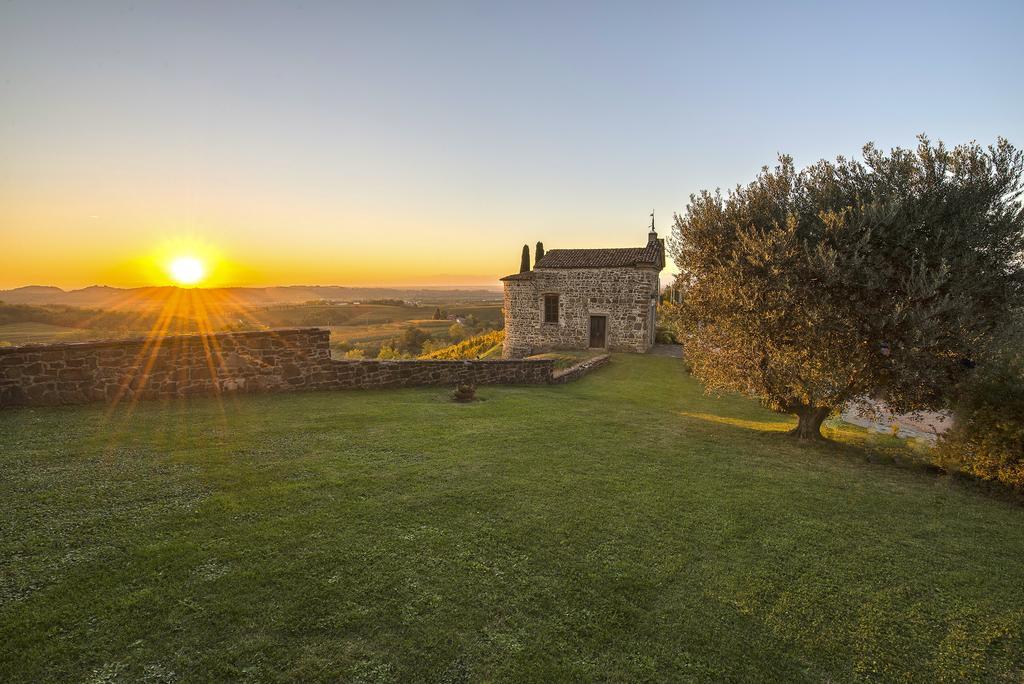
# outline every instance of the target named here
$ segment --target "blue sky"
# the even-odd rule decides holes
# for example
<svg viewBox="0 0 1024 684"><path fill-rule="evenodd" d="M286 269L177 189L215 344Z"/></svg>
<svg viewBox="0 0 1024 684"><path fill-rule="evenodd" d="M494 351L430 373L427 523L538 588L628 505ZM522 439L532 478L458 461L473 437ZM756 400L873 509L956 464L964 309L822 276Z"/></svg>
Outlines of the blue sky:
<svg viewBox="0 0 1024 684"><path fill-rule="evenodd" d="M115 3L0 3L0 235L10 252L0 287L33 282L139 284L133 256L177 236L206 242L238 264L236 282L413 283L488 282L517 268L520 245L542 239L548 247L639 245L652 207L664 232L693 191L745 182L780 152L792 154L800 165L840 154L855 155L866 141L909 147L921 131L952 144L1001 136L1024 146L1023 3L481 3ZM54 236L68 246L66 255L54 254Z"/></svg>

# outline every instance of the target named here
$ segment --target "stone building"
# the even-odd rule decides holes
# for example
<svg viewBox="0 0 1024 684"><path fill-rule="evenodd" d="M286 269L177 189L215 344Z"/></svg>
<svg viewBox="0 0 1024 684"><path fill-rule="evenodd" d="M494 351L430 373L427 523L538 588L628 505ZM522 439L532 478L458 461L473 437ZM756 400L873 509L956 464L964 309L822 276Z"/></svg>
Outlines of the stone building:
<svg viewBox="0 0 1024 684"><path fill-rule="evenodd" d="M656 306L660 287L659 274L665 264L665 241L658 238L652 218L647 244L643 247L603 249L556 249L549 251L536 261L534 268L502 278L504 290L505 339L503 353L505 358L516 358L548 350L597 348L615 351L645 352L654 342L656 323Z"/></svg>

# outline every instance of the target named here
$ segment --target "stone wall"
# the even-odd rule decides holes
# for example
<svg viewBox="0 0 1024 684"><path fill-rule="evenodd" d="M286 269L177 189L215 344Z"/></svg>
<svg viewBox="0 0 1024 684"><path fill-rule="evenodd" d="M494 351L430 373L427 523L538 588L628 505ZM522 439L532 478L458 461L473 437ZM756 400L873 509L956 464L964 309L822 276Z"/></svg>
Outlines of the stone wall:
<svg viewBox="0 0 1024 684"><path fill-rule="evenodd" d="M570 382L579 378L598 368L602 367L609 362L611 357L607 353L593 358L585 360L569 368L562 371L556 371L552 378L552 383L557 384L562 384Z"/></svg>
<svg viewBox="0 0 1024 684"><path fill-rule="evenodd" d="M332 362L319 383L322 388L331 389L362 388L360 389L437 385L453 385L459 383L522 385L552 383L554 374L554 360L496 360L492 361L458 360L396 360L390 361L368 360L338 360Z"/></svg>
<svg viewBox="0 0 1024 684"><path fill-rule="evenodd" d="M329 331L314 329L285 330L160 337L140 339L0 348L0 405L81 403L92 401L118 402L125 400L243 391L250 392L291 390L307 385L312 374L330 360Z"/></svg>
<svg viewBox="0 0 1024 684"><path fill-rule="evenodd" d="M566 380L555 376L553 360L441 361L413 360L390 361L330 359L329 330L308 328L140 339L0 348L0 406L70 404L103 401L111 403L132 400L243 392L266 392L445 385L467 382L479 384L549 384Z"/></svg>
<svg viewBox="0 0 1024 684"><path fill-rule="evenodd" d="M590 315L606 316L606 348L611 351L645 352L653 342L653 314L659 287L658 271L646 268L626 267L621 268L565 269L535 269L528 277L504 281L504 313L506 334L503 352L504 358L516 358L543 351L562 349L586 349L589 345ZM559 323L545 323L544 319L544 294L559 294Z"/></svg>

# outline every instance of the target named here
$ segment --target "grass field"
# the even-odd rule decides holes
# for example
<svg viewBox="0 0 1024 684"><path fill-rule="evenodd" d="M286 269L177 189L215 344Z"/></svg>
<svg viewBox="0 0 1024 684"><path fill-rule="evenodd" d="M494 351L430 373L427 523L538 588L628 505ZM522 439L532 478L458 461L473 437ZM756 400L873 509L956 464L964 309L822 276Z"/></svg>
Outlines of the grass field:
<svg viewBox="0 0 1024 684"><path fill-rule="evenodd" d="M436 306L405 306L370 304L345 304L341 305L293 305L270 307L253 311L250 316L253 322L272 327L303 326L307 325L351 327L391 324L399 325L430 320L435 311ZM502 307L500 303L483 305L475 304L453 304L441 307L447 312L459 316L473 315L481 321L495 323L500 320Z"/></svg>
<svg viewBox="0 0 1024 684"><path fill-rule="evenodd" d="M224 329L227 324L254 327L326 327L332 330L332 342L353 344L380 343L398 337L407 326L414 325L436 336L446 333L452 322L431 320L436 306L404 306L373 304L345 304L341 305L284 305L227 313L221 318L207 322L216 330ZM125 318L124 312L85 311L71 307L26 307L8 306L5 320L14 322L0 323L0 344L14 345L146 336L155 322L153 317L136 320ZM474 315L479 321L494 326L501 320L501 304L452 303L441 307L447 312L461 316ZM63 322L67 319L87 321L80 327L71 327L39 321L44 316L56 317L56 322ZM194 322L184 316L182 333L194 332Z"/></svg>
<svg viewBox="0 0 1024 684"><path fill-rule="evenodd" d="M419 328L432 335L444 335L453 323L449 321L419 320L409 320L400 322L358 325L329 326L332 343L344 342L354 344L376 342L384 342L400 336L405 328L411 325Z"/></svg>
<svg viewBox="0 0 1024 684"><path fill-rule="evenodd" d="M37 343L47 343L64 341L82 336L83 329L33 322L14 323L0 324L0 342L5 342L14 345Z"/></svg>
<svg viewBox="0 0 1024 684"><path fill-rule="evenodd" d="M892 438L841 425L827 432L837 443L805 447L780 434L791 422L742 399L708 399L674 358L616 355L608 366L572 385L529 388L480 388L484 402L451 403L444 388L249 397L165 405L151 403L110 413L101 406L2 411L0 421L0 681L302 680L319 681L783 680L1021 681L1024 669L1024 509L943 478L890 462L907 448Z"/></svg>

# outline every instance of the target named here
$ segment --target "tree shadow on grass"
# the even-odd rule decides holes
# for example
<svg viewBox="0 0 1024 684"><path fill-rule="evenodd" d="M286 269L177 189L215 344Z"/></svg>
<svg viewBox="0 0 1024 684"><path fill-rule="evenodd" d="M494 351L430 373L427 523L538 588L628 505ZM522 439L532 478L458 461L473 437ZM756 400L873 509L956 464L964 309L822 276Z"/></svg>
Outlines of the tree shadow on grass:
<svg viewBox="0 0 1024 684"><path fill-rule="evenodd" d="M728 430L744 439L754 438L755 442L770 448L774 456L784 456L794 450L799 454L816 453L823 458L843 460L851 464L887 467L1019 505L1024 506L1024 494L994 481L987 481L965 473L949 470L932 460L929 445L920 442L872 432L865 428L833 419L823 424L821 440L800 440L788 433L795 423L789 416L768 415L761 419L741 418L708 413L681 411L675 413L690 422L705 424L702 433L709 435Z"/></svg>

